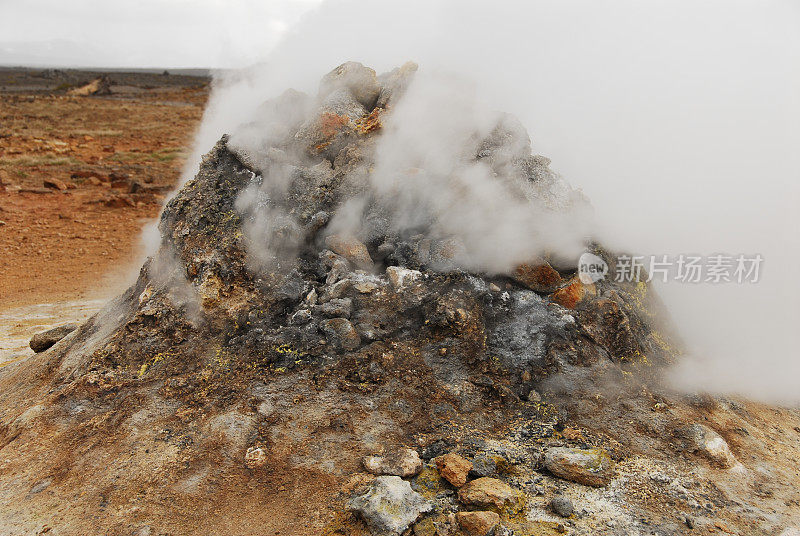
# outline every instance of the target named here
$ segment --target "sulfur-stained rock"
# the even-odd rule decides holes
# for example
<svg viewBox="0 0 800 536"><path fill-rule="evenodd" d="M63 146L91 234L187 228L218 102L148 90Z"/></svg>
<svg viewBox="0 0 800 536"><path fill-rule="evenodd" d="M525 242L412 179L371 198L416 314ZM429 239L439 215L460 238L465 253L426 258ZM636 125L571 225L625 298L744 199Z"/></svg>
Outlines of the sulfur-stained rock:
<svg viewBox="0 0 800 536"><path fill-rule="evenodd" d="M383 456L368 456L363 459L363 465L368 472L378 475L390 475L402 477L410 477L419 474L423 466L422 461L415 450L407 448L403 448Z"/></svg>
<svg viewBox="0 0 800 536"><path fill-rule="evenodd" d="M365 245L354 237L339 235L331 235L325 238L325 244L330 250L346 259L358 268L367 269L374 264Z"/></svg>
<svg viewBox="0 0 800 536"><path fill-rule="evenodd" d="M551 293L557 289L562 280L560 274L545 261L540 260L535 262L521 264L515 270L512 276L514 280L524 285L534 291L544 293Z"/></svg>
<svg viewBox="0 0 800 536"><path fill-rule="evenodd" d="M684 435L690 440L692 449L696 452L699 452L715 465L727 469L735 466L737 462L726 441L715 431L701 424L694 424L683 429Z"/></svg>
<svg viewBox="0 0 800 536"><path fill-rule="evenodd" d="M547 450L544 456L544 465L546 469L556 476L568 480L595 487L601 487L607 485L614 476L614 464L606 451L600 448L584 449L564 447L555 447Z"/></svg>
<svg viewBox="0 0 800 536"><path fill-rule="evenodd" d="M555 291L552 295L551 300L555 303L569 309L574 309L580 303L587 298L597 296L596 286L592 283L588 284L583 283L578 277L574 277L564 286Z"/></svg>
<svg viewBox="0 0 800 536"><path fill-rule="evenodd" d="M518 496L514 489L498 479L487 477L483 477L472 481L461 488L458 493L459 501L468 506L485 507L492 507L498 510L510 505L517 501Z"/></svg>
<svg viewBox="0 0 800 536"><path fill-rule="evenodd" d="M459 455L454 453L449 453L434 459L440 475L453 485L458 488L465 484L469 473L472 468L472 463Z"/></svg>
<svg viewBox="0 0 800 536"><path fill-rule="evenodd" d="M348 508L359 515L363 519L374 535L385 536L403 533L423 513L431 510L432 504L424 499L419 493L413 491L409 483L396 476L379 476L372 482L364 493L353 498L348 504Z"/></svg>
<svg viewBox="0 0 800 536"><path fill-rule="evenodd" d="M466 535L471 536L485 536L500 523L500 518L497 513L489 511L473 511L471 512L458 512L456 516L459 526Z"/></svg>

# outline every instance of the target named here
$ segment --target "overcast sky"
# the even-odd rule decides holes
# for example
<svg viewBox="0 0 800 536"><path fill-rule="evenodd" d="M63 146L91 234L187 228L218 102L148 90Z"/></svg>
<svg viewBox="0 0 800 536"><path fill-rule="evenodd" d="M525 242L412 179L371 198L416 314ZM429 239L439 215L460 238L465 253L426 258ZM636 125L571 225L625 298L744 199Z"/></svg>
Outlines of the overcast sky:
<svg viewBox="0 0 800 536"><path fill-rule="evenodd" d="M304 13L318 5L319 0L120 0L0 0L0 65L28 64L60 66L159 67L233 67L247 65L262 57Z"/></svg>

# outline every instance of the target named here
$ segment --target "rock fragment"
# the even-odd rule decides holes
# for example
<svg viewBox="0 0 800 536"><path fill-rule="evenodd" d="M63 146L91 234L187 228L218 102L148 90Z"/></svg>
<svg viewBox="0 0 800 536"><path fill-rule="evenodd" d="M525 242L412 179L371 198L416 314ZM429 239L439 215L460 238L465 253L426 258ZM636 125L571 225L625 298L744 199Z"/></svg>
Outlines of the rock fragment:
<svg viewBox="0 0 800 536"><path fill-rule="evenodd" d="M415 270L395 266L391 266L386 269L387 276L394 289L397 290L401 289L410 284L418 280L422 277L422 272Z"/></svg>
<svg viewBox="0 0 800 536"><path fill-rule="evenodd" d="M325 238L325 244L330 250L346 259L358 268L367 269L373 266L373 262L365 245L355 238L342 235L331 235Z"/></svg>
<svg viewBox="0 0 800 536"><path fill-rule="evenodd" d="M373 534L383 536L402 534L423 513L431 510L432 504L424 499L419 493L413 491L409 483L396 476L379 476L372 482L364 493L351 499L348 504L348 508L359 515L365 522Z"/></svg>
<svg viewBox="0 0 800 536"><path fill-rule="evenodd" d="M725 440L715 431L701 424L693 424L683 430L685 437L689 440L694 451L700 453L710 460L713 464L725 469L732 468L738 463Z"/></svg>
<svg viewBox="0 0 800 536"><path fill-rule="evenodd" d="M458 512L456 516L459 526L466 535L471 536L485 536L491 532L500 522L500 518L497 513L489 511L475 511L471 512Z"/></svg>
<svg viewBox="0 0 800 536"><path fill-rule="evenodd" d="M573 277L567 285L555 291L551 297L552 301L568 309L573 309L581 302L586 299L597 295L596 287L593 283L587 284L583 283L578 277Z"/></svg>
<svg viewBox="0 0 800 536"><path fill-rule="evenodd" d="M487 477L495 475L497 472L497 463L491 458L481 454L473 459L470 474L475 477Z"/></svg>
<svg viewBox="0 0 800 536"><path fill-rule="evenodd" d="M332 338L335 344L345 350L355 350L360 346L361 342L360 337L350 321L344 318L334 318L320 322L320 328L323 333Z"/></svg>
<svg viewBox="0 0 800 536"><path fill-rule="evenodd" d="M529 263L525 263L518 266L513 273L513 279L529 288L535 292L548 293L555 291L561 282L561 276L550 264L542 260Z"/></svg>
<svg viewBox="0 0 800 536"><path fill-rule="evenodd" d="M247 451L244 458L245 460L245 464L248 468L252 469L264 466L267 460L266 452L262 448L258 447L250 447Z"/></svg>
<svg viewBox="0 0 800 536"><path fill-rule="evenodd" d="M440 475L454 486L458 488L466 484L468 475L472 467L472 463L459 455L454 453L449 453L442 456L435 458L435 462Z"/></svg>
<svg viewBox="0 0 800 536"><path fill-rule="evenodd" d="M459 500L464 504L469 506L484 507L492 507L498 510L510 505L517 501L517 493L509 486L503 482L497 479L488 477L483 477L472 481L461 488L458 493Z"/></svg>
<svg viewBox="0 0 800 536"><path fill-rule="evenodd" d="M29 345L32 350L37 353L45 351L62 339L78 328L78 324L69 323L51 329L46 331L35 334L31 339Z"/></svg>
<svg viewBox="0 0 800 536"><path fill-rule="evenodd" d="M50 188L56 190L62 191L66 191L68 188L67 184L60 180L53 178L48 179L43 179L43 187Z"/></svg>
<svg viewBox="0 0 800 536"><path fill-rule="evenodd" d="M556 447L546 450L544 457L544 467L557 477L594 487L601 487L607 485L614 476L614 467L613 462L605 450L599 448L585 449L562 447Z"/></svg>
<svg viewBox="0 0 800 536"><path fill-rule="evenodd" d="M381 91L375 71L358 62L349 61L337 67L323 77L320 84L319 97L324 98L335 91L345 87L360 104L369 110L374 107Z"/></svg>
<svg viewBox="0 0 800 536"><path fill-rule="evenodd" d="M563 495L555 495L550 502L550 506L554 513L562 517L570 517L574 512L574 508L571 500L567 496Z"/></svg>
<svg viewBox="0 0 800 536"><path fill-rule="evenodd" d="M383 456L368 456L363 459L363 464L366 470L371 473L377 475L389 475L403 477L410 477L419 474L423 466L422 461L415 449L403 448Z"/></svg>

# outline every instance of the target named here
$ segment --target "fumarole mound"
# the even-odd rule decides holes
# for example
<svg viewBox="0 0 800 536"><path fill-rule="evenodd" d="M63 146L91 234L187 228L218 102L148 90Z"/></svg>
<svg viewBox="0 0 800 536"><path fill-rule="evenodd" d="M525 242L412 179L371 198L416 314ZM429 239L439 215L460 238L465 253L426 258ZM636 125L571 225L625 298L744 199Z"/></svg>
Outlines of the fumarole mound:
<svg viewBox="0 0 800 536"><path fill-rule="evenodd" d="M2 437L4 522L22 535L41 530L55 534L582 534L683 533L719 519L735 526L757 517L693 469L695 463L727 475L739 461L720 435L707 427L683 430L703 413L735 411L712 400L671 399L653 386L660 369L674 357L657 300L645 282L581 281L574 258L557 251L557 243L588 203L533 153L526 130L509 114L483 114L474 129L409 131L408 123L439 120L414 107L415 64L379 76L359 63L346 63L325 76L315 97L290 90L259 108L251 123L222 138L204 158L198 173L168 203L160 220L161 246L142 268L135 285L49 351L2 371ZM613 266L613 257L585 236L584 247ZM424 151L432 145L447 151L433 158ZM778 528L784 519L774 516L767 522Z"/></svg>

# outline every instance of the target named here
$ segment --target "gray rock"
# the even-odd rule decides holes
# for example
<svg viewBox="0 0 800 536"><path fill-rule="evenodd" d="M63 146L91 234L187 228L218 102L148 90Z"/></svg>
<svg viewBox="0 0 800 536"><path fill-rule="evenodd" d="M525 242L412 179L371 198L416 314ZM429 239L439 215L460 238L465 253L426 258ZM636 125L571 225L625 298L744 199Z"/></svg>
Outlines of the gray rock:
<svg viewBox="0 0 800 536"><path fill-rule="evenodd" d="M349 279L342 279L331 285L326 287L320 300L322 302L326 302L330 300L343 297L352 287L352 281Z"/></svg>
<svg viewBox="0 0 800 536"><path fill-rule="evenodd" d="M304 325L310 322L312 318L311 310L305 309L301 309L294 313L290 319L290 324L295 325Z"/></svg>
<svg viewBox="0 0 800 536"><path fill-rule="evenodd" d="M551 499L550 506L554 513L562 517L570 517L574 512L574 508L571 500L567 497L563 495L556 495Z"/></svg>
<svg viewBox="0 0 800 536"><path fill-rule="evenodd" d="M384 108L396 101L406 90L418 68L417 64L413 62L408 62L400 67L396 68L389 72L381 74L378 78L381 87L376 106Z"/></svg>
<svg viewBox="0 0 800 536"><path fill-rule="evenodd" d="M35 334L31 339L29 344L31 349L37 353L45 351L62 339L78 328L77 324L70 323L59 326L46 331Z"/></svg>
<svg viewBox="0 0 800 536"><path fill-rule="evenodd" d="M337 90L347 89L354 99L368 109L372 109L375 105L381 91L375 71L358 62L351 61L340 65L324 76L320 83L319 98L325 98Z"/></svg>
<svg viewBox="0 0 800 536"><path fill-rule="evenodd" d="M331 317L337 317L348 318L351 316L352 308L352 300L349 298L336 298L316 307L324 316Z"/></svg>
<svg viewBox="0 0 800 536"><path fill-rule="evenodd" d="M474 458L472 468L469 474L476 478L483 477L488 477L495 476L497 473L496 461L486 456L482 455Z"/></svg>
<svg viewBox="0 0 800 536"><path fill-rule="evenodd" d="M433 505L412 489L409 483L396 476L379 476L370 485L366 492L350 500L347 507L363 519L374 535L385 536L401 534L423 513L431 510Z"/></svg>

